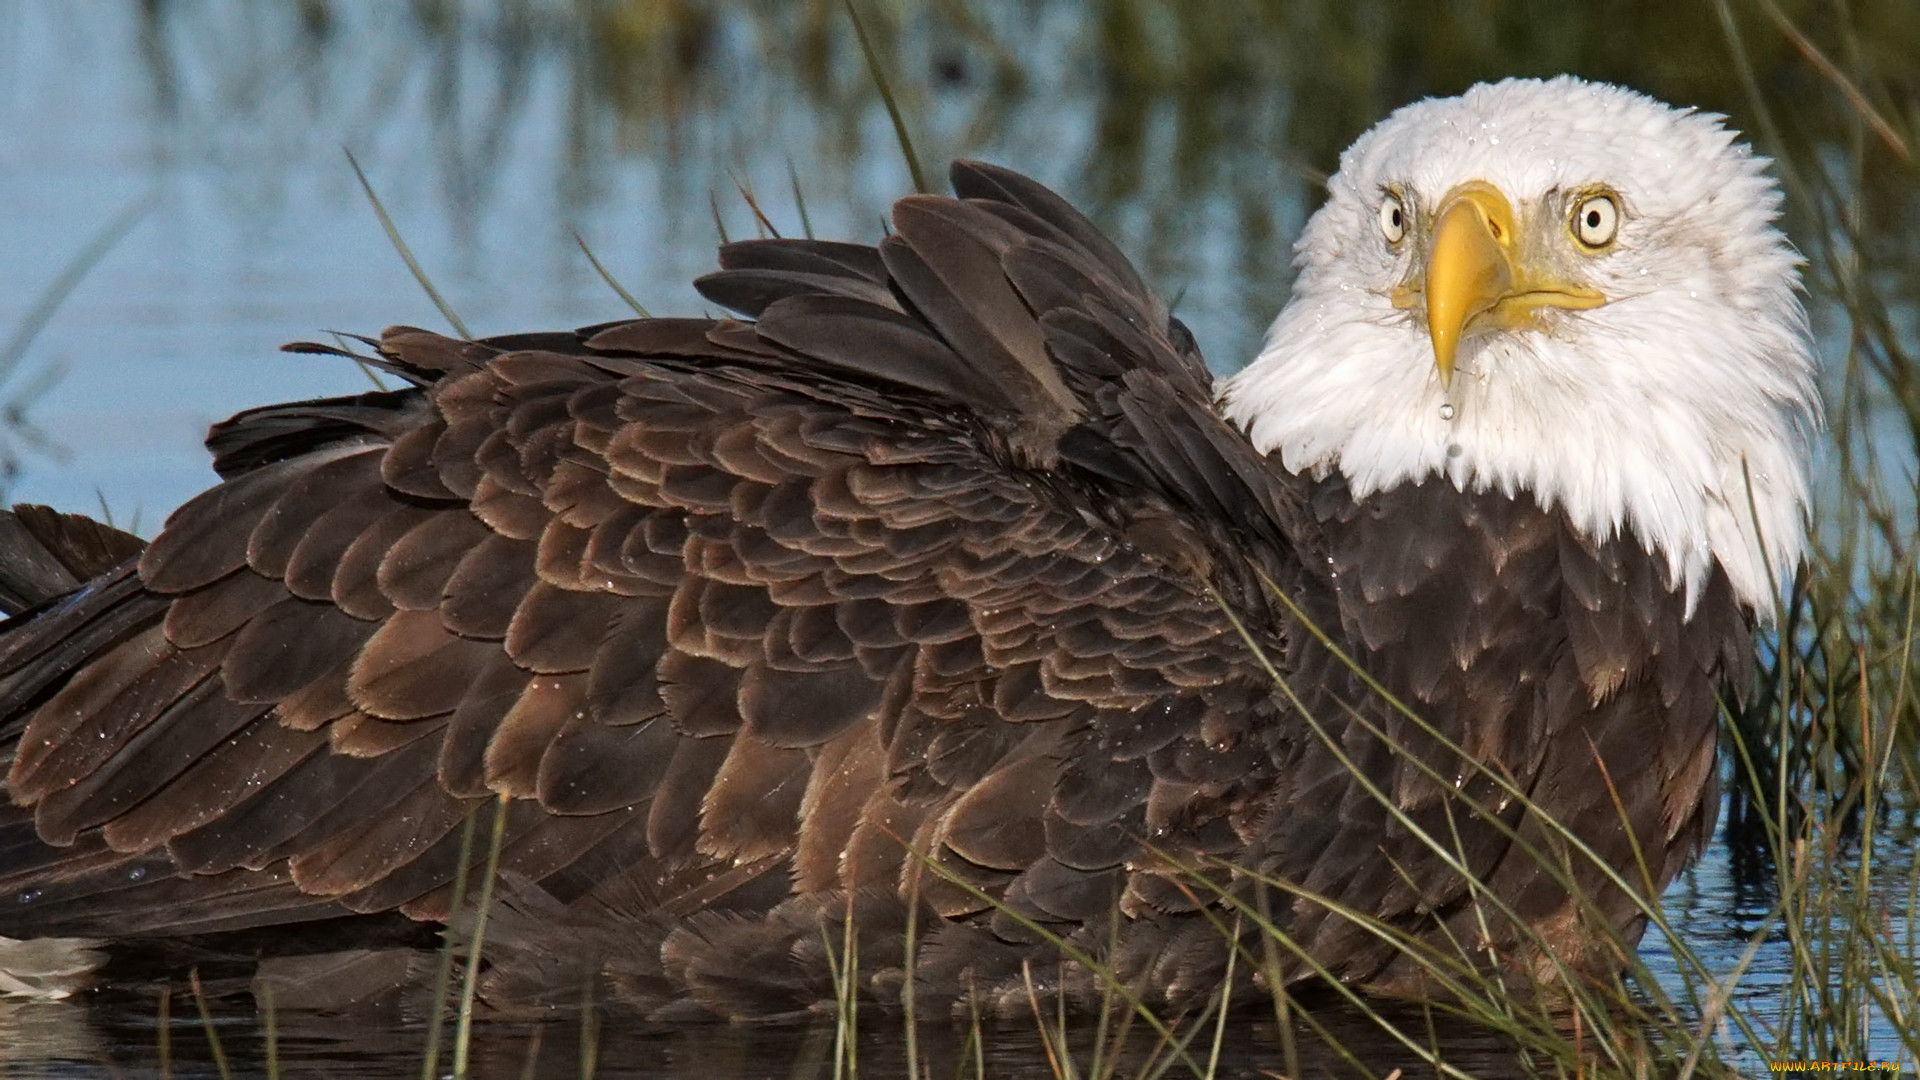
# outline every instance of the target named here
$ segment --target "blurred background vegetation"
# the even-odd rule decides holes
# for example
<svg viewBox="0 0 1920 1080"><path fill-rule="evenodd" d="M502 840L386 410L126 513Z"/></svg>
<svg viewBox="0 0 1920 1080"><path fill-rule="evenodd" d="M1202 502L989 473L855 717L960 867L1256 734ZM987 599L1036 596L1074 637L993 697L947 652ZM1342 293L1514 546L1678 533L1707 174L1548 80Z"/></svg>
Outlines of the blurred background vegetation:
<svg viewBox="0 0 1920 1080"><path fill-rule="evenodd" d="M1817 259L1834 243L1890 295L1914 295L1916 194L1909 136L1919 115L1920 18L1910 0L1594 0L1587 2L1324 0L857 0L924 159L986 155L1054 182L1115 232L1162 286L1199 304L1216 367L1236 368L1283 299L1290 243L1342 147L1397 105L1498 77L1572 72L1725 114L1791 169L1833 181L1791 204L1789 228ZM242 162L270 143L347 142L371 165L425 170L454 232L484 232L521 209L497 198L531 139L548 139L546 194L559 214L581 221L603 211L617 172L637 159L657 170L657 198L675 219L708 229L711 197L742 227L751 222L732 190L748 185L785 229L799 228L792 191L870 236L887 199L911 186L842 0L287 0L141 0L139 53L164 154ZM396 143L404 118L420 107L427 138ZM273 198L256 189L240 205Z"/></svg>

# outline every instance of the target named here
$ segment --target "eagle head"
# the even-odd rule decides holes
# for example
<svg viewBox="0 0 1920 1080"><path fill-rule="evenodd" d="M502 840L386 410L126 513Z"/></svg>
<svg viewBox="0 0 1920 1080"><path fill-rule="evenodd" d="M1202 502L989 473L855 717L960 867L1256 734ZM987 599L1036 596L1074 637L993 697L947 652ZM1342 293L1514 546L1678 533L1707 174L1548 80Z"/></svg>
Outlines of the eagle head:
<svg viewBox="0 0 1920 1080"><path fill-rule="evenodd" d="M1459 97L1421 101L1394 112L1349 148L1296 248L1297 283L1257 359L1222 388L1225 412L1289 470L1318 477L1339 473L1358 497L1439 474L1463 491L1495 489L1565 511L1574 526L1599 539L1629 534L1665 561L1673 581L1695 596L1716 563L1752 615L1770 616L1777 582L1792 572L1805 543L1808 453L1821 409L1794 251L1774 223L1782 198L1759 158L1715 115L1670 107L1630 90L1564 77L1478 85Z"/></svg>

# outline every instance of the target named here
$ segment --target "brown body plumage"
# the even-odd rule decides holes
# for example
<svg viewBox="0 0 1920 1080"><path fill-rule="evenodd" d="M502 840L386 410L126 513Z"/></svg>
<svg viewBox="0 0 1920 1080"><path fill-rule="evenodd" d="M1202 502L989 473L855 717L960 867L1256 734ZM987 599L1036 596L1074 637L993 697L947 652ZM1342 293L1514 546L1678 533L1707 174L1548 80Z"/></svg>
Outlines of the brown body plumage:
<svg viewBox="0 0 1920 1080"><path fill-rule="evenodd" d="M1050 192L998 169L957 166L954 198L904 199L879 249L790 239L730 244L702 292L753 320L659 319L472 343L400 328L380 337L377 360L413 388L253 410L216 427L209 441L223 482L176 512L144 555L70 560L99 577L10 621L0 641L0 745L11 759L0 831L0 935L129 938L200 933L394 910L446 921L463 821L510 796L486 995L497 1005L593 998L672 1015L777 1016L834 999L826 948L851 913L864 991L893 1002L910 976L922 1002L1025 1003L1025 974L1088 1001L1101 991L1034 927L1099 957L1151 1002L1188 1002L1224 980L1236 906L1265 911L1332 975L1397 993L1428 993L1417 963L1306 893L1513 971L1608 970L1641 926L1640 902L1540 823L1550 813L1644 893L1667 882L1711 828L1716 691L1749 661L1748 623L1717 573L1694 606L1632 536L1595 540L1527 497L1412 483L1356 501L1339 480L1295 477L1219 417L1194 343L1103 236ZM1342 654L1466 753L1407 720ZM1477 905L1454 857L1498 899ZM1261 890L1230 864L1306 891ZM1527 845L1571 868L1574 892ZM1283 952L1289 979L1312 970Z"/></svg>

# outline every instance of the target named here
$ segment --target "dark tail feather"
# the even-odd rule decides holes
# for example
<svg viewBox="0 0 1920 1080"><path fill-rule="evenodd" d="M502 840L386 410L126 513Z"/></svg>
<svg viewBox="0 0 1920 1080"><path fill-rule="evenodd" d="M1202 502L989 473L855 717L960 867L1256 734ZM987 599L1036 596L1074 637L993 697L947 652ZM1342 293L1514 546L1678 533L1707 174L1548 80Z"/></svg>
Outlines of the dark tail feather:
<svg viewBox="0 0 1920 1080"><path fill-rule="evenodd" d="M0 510L0 613L13 615L70 591L140 553L146 544L140 538L81 515L62 513L44 505L16 504L11 512Z"/></svg>

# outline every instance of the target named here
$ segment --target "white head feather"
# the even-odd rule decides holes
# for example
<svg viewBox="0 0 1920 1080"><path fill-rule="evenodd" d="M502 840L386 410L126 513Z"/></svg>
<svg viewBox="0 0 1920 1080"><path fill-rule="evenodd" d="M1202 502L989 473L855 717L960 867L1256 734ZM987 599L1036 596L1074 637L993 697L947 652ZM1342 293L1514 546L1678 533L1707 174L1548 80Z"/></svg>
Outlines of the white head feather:
<svg viewBox="0 0 1920 1080"><path fill-rule="evenodd" d="M1277 450L1288 470L1322 476L1338 471L1358 497L1439 474L1463 490L1525 491L1593 537L1630 533L1666 561L1693 601L1716 560L1742 602L1764 620L1775 606L1771 584L1789 577L1804 548L1809 444L1820 413L1808 332L1797 292L1797 256L1773 223L1781 198L1759 159L1712 115L1674 109L1629 90L1563 77L1475 86L1458 98L1424 100L1395 112L1345 151L1325 204L1311 219L1296 247L1297 283L1259 358L1222 388L1223 408L1263 452ZM1381 200L1394 190L1423 221L1446 192L1473 179L1493 184L1524 214L1528 207L1601 185L1619 194L1618 236L1607 251L1577 260L1582 281L1608 299L1592 310L1553 310L1541 328L1486 331L1463 339L1451 389L1441 387L1423 315L1396 308L1391 294L1408 274L1410 253L1386 242L1380 222Z"/></svg>

